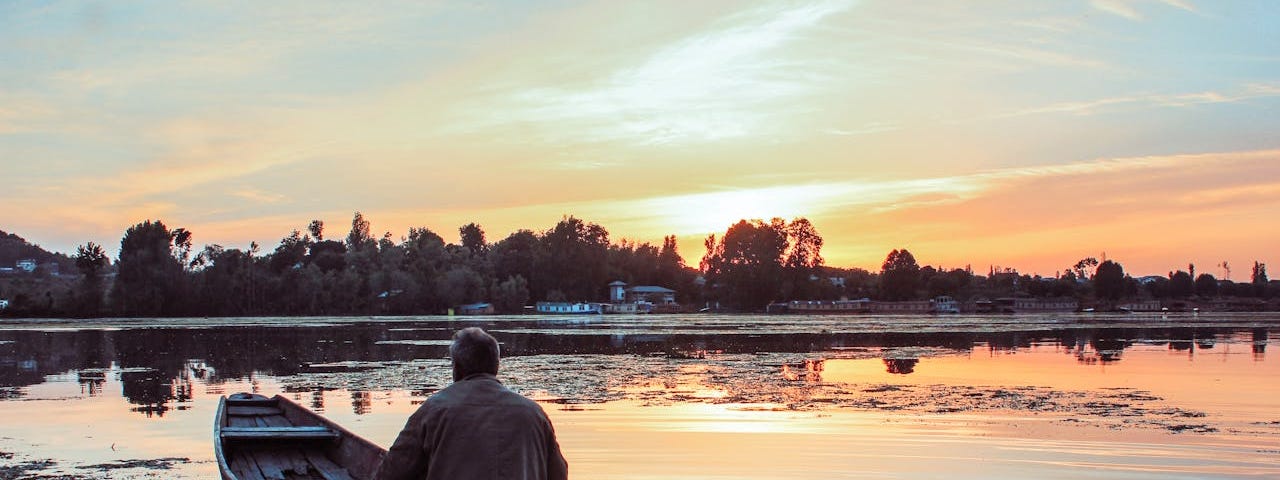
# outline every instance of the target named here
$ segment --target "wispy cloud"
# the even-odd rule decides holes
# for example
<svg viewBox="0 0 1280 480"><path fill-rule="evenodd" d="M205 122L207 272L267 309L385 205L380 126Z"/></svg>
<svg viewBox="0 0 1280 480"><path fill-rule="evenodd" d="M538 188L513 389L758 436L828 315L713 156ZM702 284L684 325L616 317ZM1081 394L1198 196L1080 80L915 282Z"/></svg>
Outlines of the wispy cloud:
<svg viewBox="0 0 1280 480"><path fill-rule="evenodd" d="M237 197L256 203L277 203L288 199L285 195L277 193L272 193L254 189L244 189L232 193Z"/></svg>
<svg viewBox="0 0 1280 480"><path fill-rule="evenodd" d="M1127 19L1139 21L1144 20L1144 16L1138 11L1136 5L1143 3L1156 3L1193 13L1200 14L1199 10L1188 1L1184 0L1091 0L1091 5L1097 10L1122 17Z"/></svg>
<svg viewBox="0 0 1280 480"><path fill-rule="evenodd" d="M1095 9L1132 20L1142 20L1142 16L1137 11L1130 2L1123 0L1092 0L1091 4Z"/></svg>
<svg viewBox="0 0 1280 480"><path fill-rule="evenodd" d="M847 129L841 128L829 128L822 131L825 133L840 136L849 136L866 135L897 130L903 126L898 122L871 122L856 128Z"/></svg>
<svg viewBox="0 0 1280 480"><path fill-rule="evenodd" d="M1168 94L1148 94L1112 97L1085 101L1060 102L1042 106L1015 110L994 114L989 118L1004 118L1043 114L1093 115L1124 106L1147 107L1183 107L1207 104L1234 103L1256 99L1276 97L1280 96L1280 84L1268 83L1249 83L1239 87L1233 92L1225 93L1214 91Z"/></svg>
<svg viewBox="0 0 1280 480"><path fill-rule="evenodd" d="M816 77L803 55L786 54L784 48L828 17L851 7L852 1L824 1L801 6L772 5L724 18L709 30L686 36L659 48L632 65L619 68L598 81L575 88L552 86L521 89L510 102L517 110L497 113L495 121L553 125L571 138L589 141L623 141L642 144L715 141L756 134L790 111L786 103L814 93L816 84L829 79Z"/></svg>

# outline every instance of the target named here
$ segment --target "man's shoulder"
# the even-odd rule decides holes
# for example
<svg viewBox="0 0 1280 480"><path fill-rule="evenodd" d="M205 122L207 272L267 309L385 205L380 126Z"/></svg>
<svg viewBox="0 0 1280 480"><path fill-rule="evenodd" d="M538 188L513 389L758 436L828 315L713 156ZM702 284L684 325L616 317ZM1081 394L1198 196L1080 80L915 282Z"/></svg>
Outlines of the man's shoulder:
<svg viewBox="0 0 1280 480"><path fill-rule="evenodd" d="M542 411L541 406L536 402L508 388L493 376L475 377L456 382L430 396L426 401L424 405L439 406L444 406L456 404L472 404L479 403L518 406Z"/></svg>

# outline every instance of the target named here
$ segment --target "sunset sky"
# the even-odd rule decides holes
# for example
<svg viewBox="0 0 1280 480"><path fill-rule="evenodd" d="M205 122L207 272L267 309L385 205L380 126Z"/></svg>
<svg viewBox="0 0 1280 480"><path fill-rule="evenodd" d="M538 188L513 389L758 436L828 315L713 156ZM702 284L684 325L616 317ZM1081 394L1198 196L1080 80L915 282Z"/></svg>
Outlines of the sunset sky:
<svg viewBox="0 0 1280 480"><path fill-rule="evenodd" d="M890 249L908 247L921 263L986 271L991 264L1049 276L1086 256L1108 256L1136 275L1165 273L1194 262L1200 272L1223 275L1215 265L1228 260L1234 280L1247 279L1252 261L1280 260L1280 2L1175 0L723 2L702 0L660 3L593 1L323 4L319 2L3 2L0 13L0 228L61 252L91 240L115 251L125 228L149 217L195 231L195 243L244 248L255 239L267 250L314 218L325 220L330 236L346 235L353 210L363 211L377 234L425 226L456 242L458 226L475 221L496 241L520 227L543 231L568 213L605 226L613 238L660 243L663 235L678 234L682 254L696 267L705 235L723 231L738 218L809 217L827 241L823 253L829 265L877 270Z"/></svg>

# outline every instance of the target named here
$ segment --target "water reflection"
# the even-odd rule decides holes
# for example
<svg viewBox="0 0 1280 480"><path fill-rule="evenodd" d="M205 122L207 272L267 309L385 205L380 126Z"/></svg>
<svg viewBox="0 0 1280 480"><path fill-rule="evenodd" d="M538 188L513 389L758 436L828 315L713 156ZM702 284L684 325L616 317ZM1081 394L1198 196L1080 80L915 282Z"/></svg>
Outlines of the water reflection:
<svg viewBox="0 0 1280 480"><path fill-rule="evenodd" d="M885 358L883 361L886 367L886 371L891 374L896 374L905 375L913 373L916 365L919 363L919 359L913 358Z"/></svg>
<svg viewBox="0 0 1280 480"><path fill-rule="evenodd" d="M325 411L325 391L340 388L325 379L383 370L410 361L418 371L398 372L418 382L399 385L423 399L448 382L447 374L421 368L443 369L449 338L458 327L477 325L490 329L502 343L504 356L541 374L539 382L554 383L556 376L573 373L560 371L554 356L573 356L589 371L576 373L579 382L564 388L596 392L592 398L612 399L604 391L619 389L618 380L601 374L606 365L582 359L638 358L653 362L692 362L715 366L731 356L748 356L737 368L750 368L749 356L769 352L837 356L861 353L882 358L885 371L898 376L918 373L921 351L927 356L947 352L969 355L981 348L993 355L1027 350L1035 345L1058 345L1081 364L1113 364L1135 345L1161 345L1190 357L1237 336L1251 344L1253 360L1263 361L1270 330L1254 326L1114 328L1064 326L1056 329L1017 330L1014 326L995 331L976 329L914 333L874 331L882 318L866 319L868 333L858 333L847 318L816 319L814 328L798 330L744 317L736 324L721 321L712 327L700 326L703 316L685 316L650 326L634 321L532 319L495 322L432 319L388 322L366 321L332 325L221 325L214 319L199 328L114 328L70 330L0 330L0 383L5 397L23 396L21 387L43 384L50 375L74 374L83 395L100 396L111 375L116 375L132 411L154 418L185 408L197 394L194 384L204 385L206 395L223 394L222 383L249 379L256 390L255 375L310 379L285 388L292 392L309 394L311 409ZM824 358L807 358L764 366L786 381L823 382ZM376 385L351 389L350 410L361 415L371 412ZM878 352L898 352L888 357Z"/></svg>
<svg viewBox="0 0 1280 480"><path fill-rule="evenodd" d="M1252 350L1254 361L1262 361L1265 357L1265 352L1268 341L1268 331L1264 328L1256 328L1252 330Z"/></svg>
<svg viewBox="0 0 1280 480"><path fill-rule="evenodd" d="M102 388L105 382L105 373L101 371L92 371L84 370L77 373L77 380L81 387L81 394L93 397L100 395L102 392Z"/></svg>
<svg viewBox="0 0 1280 480"><path fill-rule="evenodd" d="M825 359L804 359L801 365L794 371L789 364L782 364L782 376L784 380L791 381L822 382L822 373L825 367Z"/></svg>

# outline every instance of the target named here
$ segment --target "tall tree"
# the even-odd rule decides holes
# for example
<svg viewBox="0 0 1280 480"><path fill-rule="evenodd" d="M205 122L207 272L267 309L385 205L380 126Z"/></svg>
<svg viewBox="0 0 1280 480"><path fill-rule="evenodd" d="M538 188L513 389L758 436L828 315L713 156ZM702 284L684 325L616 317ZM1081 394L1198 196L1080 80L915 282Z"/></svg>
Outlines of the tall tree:
<svg viewBox="0 0 1280 480"><path fill-rule="evenodd" d="M786 282L784 289L784 296L788 299L810 299L817 294L817 286L811 279L819 273L819 269L824 261L821 255L821 249L823 245L823 239L809 220L805 218L796 218L786 226L788 250L785 256L785 267L787 271Z"/></svg>
<svg viewBox="0 0 1280 480"><path fill-rule="evenodd" d="M783 299L782 284L784 269L784 256L788 249L788 237L785 221L775 217L769 224L759 220L742 220L730 227L718 241L714 235L707 238L706 245L708 250L702 261L701 267L708 281L717 291L719 297L735 308L747 310L761 310L771 302Z"/></svg>
<svg viewBox="0 0 1280 480"><path fill-rule="evenodd" d="M1262 297L1266 296L1267 288L1269 281L1266 270L1266 264L1255 261L1252 271L1251 278L1255 293L1256 296Z"/></svg>
<svg viewBox="0 0 1280 480"><path fill-rule="evenodd" d="M323 237L324 223L322 220L316 219L311 221L308 227L308 230L311 236L317 241L324 241Z"/></svg>
<svg viewBox="0 0 1280 480"><path fill-rule="evenodd" d="M476 223L469 223L459 228L461 245L470 251L474 257L482 257L488 253L488 246L485 239L485 234L482 228Z"/></svg>
<svg viewBox="0 0 1280 480"><path fill-rule="evenodd" d="M142 316L175 315L181 312L185 281L183 264L175 254L174 245L175 235L159 220L153 222L149 220L129 228L122 239L117 268L118 274L112 289L111 298L117 312L125 315Z"/></svg>
<svg viewBox="0 0 1280 480"><path fill-rule="evenodd" d="M1107 260L1098 265L1093 278L1096 292L1099 297L1112 300L1118 299L1124 295L1125 287L1125 274L1123 268L1119 263L1109 260Z"/></svg>
<svg viewBox="0 0 1280 480"><path fill-rule="evenodd" d="M370 222L364 218L361 212L356 211L353 216L351 228L346 240L346 244L348 251L353 251L375 246L375 242L370 232Z"/></svg>
<svg viewBox="0 0 1280 480"><path fill-rule="evenodd" d="M920 268L913 255L906 249L894 249L888 255L882 265L881 276L881 297L887 300L908 300L916 297L916 292L919 287L920 279Z"/></svg>
<svg viewBox="0 0 1280 480"><path fill-rule="evenodd" d="M547 287L534 284L535 261L543 256L541 251L543 247L537 234L529 230L517 230L498 242L491 247L488 257L492 265L495 278L507 279L513 277L520 277L526 280L526 286L532 299L545 299Z"/></svg>
<svg viewBox="0 0 1280 480"><path fill-rule="evenodd" d="M1195 291L1198 296L1205 297L1212 297L1218 295L1218 281L1211 274L1203 273L1195 278Z"/></svg>
<svg viewBox="0 0 1280 480"><path fill-rule="evenodd" d="M1181 270L1178 270L1170 276L1169 291L1170 296L1177 298L1185 298L1191 296L1195 291L1194 281L1189 273Z"/></svg>
<svg viewBox="0 0 1280 480"><path fill-rule="evenodd" d="M353 216L351 229L346 240L347 251L345 258L347 266L355 270L359 285L357 291L358 295L363 296L369 295L367 281L377 269L378 265L377 250L377 242L372 235L370 229L370 223L360 212L356 211Z"/></svg>
<svg viewBox="0 0 1280 480"><path fill-rule="evenodd" d="M101 273L109 264L110 260L101 246L92 241L78 247L74 260L77 268L82 275L76 296L75 313L80 316L94 316L99 314L103 305L104 293L101 278Z"/></svg>
<svg viewBox="0 0 1280 480"><path fill-rule="evenodd" d="M304 265L312 242L310 237L294 229L289 236L282 239L271 256L269 261L272 271L278 274L289 268L300 267Z"/></svg>
<svg viewBox="0 0 1280 480"><path fill-rule="evenodd" d="M1080 260L1069 269L1070 271L1074 273L1076 278L1083 279L1088 279L1088 273L1090 268L1098 267L1099 261L1093 257L1087 257Z"/></svg>
<svg viewBox="0 0 1280 480"><path fill-rule="evenodd" d="M585 222L572 216L567 216L554 227L543 234L540 242L542 246L533 275L539 288L548 293L552 290L559 290L571 301L597 300L605 298L605 286L609 280L607 263L609 247L608 232L598 224Z"/></svg>

